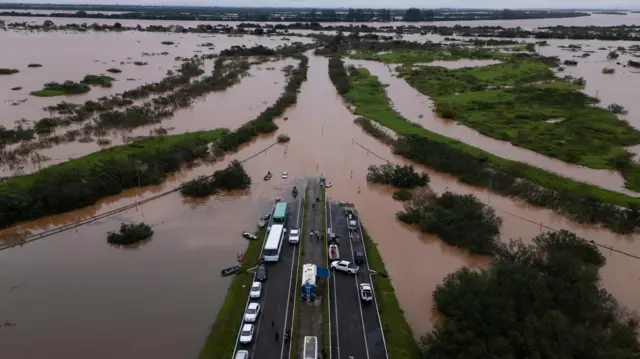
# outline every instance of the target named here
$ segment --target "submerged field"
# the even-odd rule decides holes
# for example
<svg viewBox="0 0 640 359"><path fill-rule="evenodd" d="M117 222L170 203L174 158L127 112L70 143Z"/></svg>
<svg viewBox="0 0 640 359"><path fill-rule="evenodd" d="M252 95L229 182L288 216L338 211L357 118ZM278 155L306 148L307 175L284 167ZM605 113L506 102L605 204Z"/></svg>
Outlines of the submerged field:
<svg viewBox="0 0 640 359"><path fill-rule="evenodd" d="M582 84L578 81L558 79L549 68L549 59L524 56L514 56L502 63L483 67L452 69L440 67L406 65L400 69L399 76L403 77L410 85L433 100L436 113L443 118L455 120L476 130L484 135L505 141L563 161L598 169L620 169L627 180L627 187L636 190L640 190L631 159L632 154L624 148L640 143L640 132L604 108L597 106L598 100L581 92Z"/></svg>

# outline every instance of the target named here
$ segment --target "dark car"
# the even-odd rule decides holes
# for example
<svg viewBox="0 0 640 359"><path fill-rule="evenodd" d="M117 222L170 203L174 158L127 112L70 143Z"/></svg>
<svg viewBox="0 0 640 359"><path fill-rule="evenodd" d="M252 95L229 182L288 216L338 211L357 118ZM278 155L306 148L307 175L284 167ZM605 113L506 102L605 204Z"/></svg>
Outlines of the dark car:
<svg viewBox="0 0 640 359"><path fill-rule="evenodd" d="M267 269L265 264L260 264L257 270L256 280L261 281L261 282L266 280L267 278Z"/></svg>
<svg viewBox="0 0 640 359"><path fill-rule="evenodd" d="M354 261L356 264L360 264L364 263L365 259L365 256L363 252L361 251L358 251L354 252Z"/></svg>

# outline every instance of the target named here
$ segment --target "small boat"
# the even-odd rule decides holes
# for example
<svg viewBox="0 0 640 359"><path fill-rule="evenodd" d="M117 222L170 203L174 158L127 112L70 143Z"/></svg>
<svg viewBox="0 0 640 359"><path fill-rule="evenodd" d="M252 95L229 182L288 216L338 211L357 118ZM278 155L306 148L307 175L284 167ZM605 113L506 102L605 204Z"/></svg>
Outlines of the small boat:
<svg viewBox="0 0 640 359"><path fill-rule="evenodd" d="M333 185L333 183L331 182L329 182L325 184L325 188L331 188Z"/></svg>
<svg viewBox="0 0 640 359"><path fill-rule="evenodd" d="M243 232L242 235L245 238L249 240L256 240L257 238L258 237L253 234L248 232Z"/></svg>
<svg viewBox="0 0 640 359"><path fill-rule="evenodd" d="M237 261L241 263L243 261L244 257L243 253L241 252L240 251L237 255Z"/></svg>
<svg viewBox="0 0 640 359"><path fill-rule="evenodd" d="M282 179L287 179L288 177L288 172L284 171L286 172L281 173L283 174L281 175Z"/></svg>
<svg viewBox="0 0 640 359"><path fill-rule="evenodd" d="M239 265L234 265L236 266L229 267L222 270L221 271L221 275L224 276L228 276L236 273L240 270L241 266Z"/></svg>
<svg viewBox="0 0 640 359"><path fill-rule="evenodd" d="M272 178L272 174L273 173L269 172L264 176L263 180L264 178L264 181L267 181L271 179Z"/></svg>

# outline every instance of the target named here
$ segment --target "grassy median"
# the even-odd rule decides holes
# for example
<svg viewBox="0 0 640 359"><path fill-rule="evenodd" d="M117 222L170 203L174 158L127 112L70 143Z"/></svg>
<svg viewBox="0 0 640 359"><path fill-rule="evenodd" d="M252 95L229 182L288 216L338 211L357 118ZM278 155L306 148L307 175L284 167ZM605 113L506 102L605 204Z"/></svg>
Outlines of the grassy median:
<svg viewBox="0 0 640 359"><path fill-rule="evenodd" d="M420 354L419 346L414 339L412 331L405 318L404 313L398 302L390 278L377 275L371 275L372 279L386 343L388 355L390 359L396 359L419 358ZM364 228L362 228L365 246L369 268L380 273L386 273L386 268L376 246Z"/></svg>
<svg viewBox="0 0 640 359"><path fill-rule="evenodd" d="M233 279L228 289L226 298L219 312L206 340L204 347L200 353L199 358L204 359L228 359L232 358L238 334L242 320L251 286L255 275L245 270L257 266L259 262L261 250L266 232L266 228L258 230L255 234L258 238L257 240L251 240L245 253L245 258L240 272Z"/></svg>

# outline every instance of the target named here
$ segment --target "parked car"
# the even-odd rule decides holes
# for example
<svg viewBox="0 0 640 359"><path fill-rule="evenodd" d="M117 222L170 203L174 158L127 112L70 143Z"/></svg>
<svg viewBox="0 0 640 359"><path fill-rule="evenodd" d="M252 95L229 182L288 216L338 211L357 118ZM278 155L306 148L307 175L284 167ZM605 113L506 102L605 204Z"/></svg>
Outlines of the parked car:
<svg viewBox="0 0 640 359"><path fill-rule="evenodd" d="M254 325L250 324L244 324L241 331L240 336L240 343L244 344L248 344L252 342L254 330Z"/></svg>
<svg viewBox="0 0 640 359"><path fill-rule="evenodd" d="M257 303L253 302L248 305L248 306L245 313L244 320L246 322L252 323L255 322L260 312L261 306Z"/></svg>
<svg viewBox="0 0 640 359"><path fill-rule="evenodd" d="M360 267L355 267L351 262L347 261L335 261L331 263L331 267L332 269L340 271L351 274L356 274L359 268Z"/></svg>
<svg viewBox="0 0 640 359"><path fill-rule="evenodd" d="M372 301L373 297L373 292L371 287L370 284L366 283L361 283L360 286L360 296L361 300L367 302Z"/></svg>
<svg viewBox="0 0 640 359"><path fill-rule="evenodd" d="M261 294L262 284L261 282L253 282L252 287L251 285L250 298L251 298L255 299L260 298Z"/></svg>
<svg viewBox="0 0 640 359"><path fill-rule="evenodd" d="M365 257L364 252L360 251L355 251L354 254L354 262L357 264L363 264L365 260Z"/></svg>
<svg viewBox="0 0 640 359"><path fill-rule="evenodd" d="M260 264L258 267L257 272L256 279L261 282L267 280L267 269L265 264Z"/></svg>
<svg viewBox="0 0 640 359"><path fill-rule="evenodd" d="M235 355L234 359L249 359L249 352L245 350L238 350Z"/></svg>
<svg viewBox="0 0 640 359"><path fill-rule="evenodd" d="M299 243L299 236L300 234L299 229L291 229L289 233L289 242L290 244L294 244Z"/></svg>

